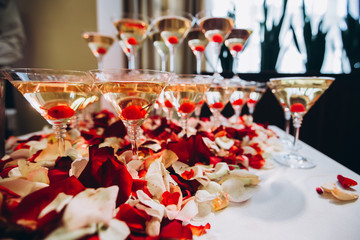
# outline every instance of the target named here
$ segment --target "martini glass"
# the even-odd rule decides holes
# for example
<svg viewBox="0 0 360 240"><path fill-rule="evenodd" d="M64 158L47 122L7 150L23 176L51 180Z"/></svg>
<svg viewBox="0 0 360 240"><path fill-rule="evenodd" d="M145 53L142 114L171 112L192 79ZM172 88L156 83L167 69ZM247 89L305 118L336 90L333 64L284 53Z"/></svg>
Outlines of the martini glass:
<svg viewBox="0 0 360 240"><path fill-rule="evenodd" d="M160 32L155 32L150 37L157 52L160 55L161 59L161 69L162 71L166 71L166 62L169 54L169 50L165 43L160 34Z"/></svg>
<svg viewBox="0 0 360 240"><path fill-rule="evenodd" d="M113 23L118 32L117 36L120 45L124 52L128 57L128 69L135 69L135 62L137 51L142 47L143 43L147 37L149 24L147 18L139 14L122 13L120 16L112 18Z"/></svg>
<svg viewBox="0 0 360 240"><path fill-rule="evenodd" d="M169 50L170 62L170 72L175 72L175 52L177 48L182 42L187 35L194 23L194 19L192 15L188 13L184 12L174 11L166 11L160 17L155 18L154 22L154 26L160 34L165 43Z"/></svg>
<svg viewBox="0 0 360 240"><path fill-rule="evenodd" d="M164 91L165 96L171 101L178 115L181 119L183 130L184 136L188 137L188 119L191 114L195 111L196 106L203 98L205 93L211 84L212 80L211 76L200 75L190 74L180 74L176 75L166 87Z"/></svg>
<svg viewBox="0 0 360 240"><path fill-rule="evenodd" d="M294 77L292 78L281 78L271 79L269 86L275 96L287 105L290 110L293 119L294 137L293 147L291 152L275 159L279 163L292 168L311 168L316 166L312 160L301 155L297 151L296 144L299 138L299 132L303 118L309 110L334 81L334 79L329 77Z"/></svg>
<svg viewBox="0 0 360 240"><path fill-rule="evenodd" d="M226 17L228 13L226 9L223 11L201 11L196 15L199 20L199 24L206 37L211 44L214 48L215 62L214 76L220 78L221 78L220 74L218 71L218 67L219 57L222 45L230 33L232 29L234 24L234 20L232 18Z"/></svg>
<svg viewBox="0 0 360 240"><path fill-rule="evenodd" d="M252 33L252 30L246 29L235 29L234 27L228 37L225 41L225 44L228 48L233 58L233 70L234 76L232 80L233 81L235 81L240 82L241 80L237 74L237 70L239 57L240 54L243 50L246 45L248 39Z"/></svg>
<svg viewBox="0 0 360 240"><path fill-rule="evenodd" d="M255 110L256 105L260 99L261 99L267 88L267 84L264 82L256 82L252 81L250 82L246 82L243 84L253 90L250 94L249 97L246 102L249 111L249 115L252 116Z"/></svg>
<svg viewBox="0 0 360 240"><path fill-rule="evenodd" d="M22 93L25 98L37 112L41 114L52 126L58 141L60 155L63 156L65 152L65 137L67 125L70 123L73 117L78 110L88 98L88 92L90 92L92 87L92 81L86 72L66 70L43 69L25 68L20 68L18 69L14 69L4 70L3 72L6 77L19 92Z"/></svg>
<svg viewBox="0 0 360 240"><path fill-rule="evenodd" d="M212 76L216 78L215 79L207 91L205 95L206 95L206 100L210 110L212 112L213 116L213 125L215 129L221 125L220 120L221 112L229 101L230 97L235 90L237 86L230 84L231 83L227 80L217 81L219 79L214 76Z"/></svg>
<svg viewBox="0 0 360 240"><path fill-rule="evenodd" d="M193 28L188 34L186 39L189 46L196 58L196 72L197 74L201 74L201 70L202 60L204 56L205 49L208 43L208 41L201 29L202 28Z"/></svg>
<svg viewBox="0 0 360 240"><path fill-rule="evenodd" d="M108 51L108 50L112 45L114 41L114 38L108 35L103 34L96 32L84 32L82 36L87 42L90 49L93 54L97 59L99 69L103 68L103 58Z"/></svg>
<svg viewBox="0 0 360 240"><path fill-rule="evenodd" d="M247 85L242 82L239 82L235 81L237 82L232 82L236 87L230 98L230 102L233 108L235 113L234 116L235 123L237 123L238 122L241 115L242 109L248 100L251 92L255 91L256 86L254 85Z"/></svg>
<svg viewBox="0 0 360 240"><path fill-rule="evenodd" d="M132 145L133 159L138 159L137 148L137 140L139 133L139 129L141 125L148 116L152 109L159 95L163 90L171 76L171 74L159 71L145 70L119 69L107 69L103 70L93 70L89 72L93 77L96 85L105 98L114 108L119 118L124 122Z"/></svg>

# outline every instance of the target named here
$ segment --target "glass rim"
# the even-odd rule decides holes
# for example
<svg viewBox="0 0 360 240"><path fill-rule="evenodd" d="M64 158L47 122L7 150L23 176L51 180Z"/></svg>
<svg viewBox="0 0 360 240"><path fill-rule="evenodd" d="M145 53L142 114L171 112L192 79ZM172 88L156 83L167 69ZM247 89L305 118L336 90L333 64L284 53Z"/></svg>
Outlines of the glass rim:
<svg viewBox="0 0 360 240"><path fill-rule="evenodd" d="M334 82L335 78L334 77L322 76L294 76L292 77L280 77L270 78L269 81L270 82L278 80L302 80L300 79L307 80L317 80L315 79L322 80L333 80Z"/></svg>
<svg viewBox="0 0 360 240"><path fill-rule="evenodd" d="M114 79L98 79L96 78L96 74L127 74L133 72L135 73L138 72L141 74L149 74L152 76L154 76L161 74L159 75L166 76L166 81L163 82L169 82L171 78L176 74L173 73L164 71L148 69L138 69L118 68L109 68L107 69L93 69L88 71L88 72L92 79L96 82L106 81L123 82L127 82L128 80L118 78ZM142 82L141 80L137 80L135 79L131 81L138 82ZM156 78L155 80L154 78L154 82L156 82ZM160 81L158 78L157 80Z"/></svg>
<svg viewBox="0 0 360 240"><path fill-rule="evenodd" d="M114 23L122 19L128 19L138 21L143 21L148 24L150 24L151 21L149 17L143 14L139 13L132 13L126 12L122 12L118 14L115 14L110 17L111 21L112 22Z"/></svg>

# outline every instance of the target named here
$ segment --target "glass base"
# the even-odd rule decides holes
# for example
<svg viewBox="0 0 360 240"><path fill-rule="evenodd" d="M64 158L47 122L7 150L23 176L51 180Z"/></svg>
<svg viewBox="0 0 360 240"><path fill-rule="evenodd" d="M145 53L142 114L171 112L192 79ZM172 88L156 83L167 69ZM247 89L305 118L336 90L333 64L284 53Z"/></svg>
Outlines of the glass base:
<svg viewBox="0 0 360 240"><path fill-rule="evenodd" d="M301 169L306 169L313 168L316 166L314 162L300 155L293 153L289 153L291 154L287 154L275 157L275 161L281 164L282 165L292 168Z"/></svg>

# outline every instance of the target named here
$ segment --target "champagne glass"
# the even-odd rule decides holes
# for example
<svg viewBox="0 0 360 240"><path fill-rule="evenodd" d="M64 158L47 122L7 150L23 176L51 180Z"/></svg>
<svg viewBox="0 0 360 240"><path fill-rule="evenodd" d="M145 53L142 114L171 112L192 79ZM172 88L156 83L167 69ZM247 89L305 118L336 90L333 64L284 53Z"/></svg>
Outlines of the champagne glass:
<svg viewBox="0 0 360 240"><path fill-rule="evenodd" d="M219 57L222 45L230 33L232 29L234 24L234 20L232 18L226 17L228 13L226 8L225 11L201 11L196 15L199 20L199 24L201 28L209 42L213 45L215 53L215 64L214 75L219 78L221 78L220 74L218 71L218 67Z"/></svg>
<svg viewBox="0 0 360 240"><path fill-rule="evenodd" d="M255 107L259 100L261 99L267 88L267 84L264 82L256 82L252 81L250 82L244 82L245 86L249 87L254 90L250 93L249 97L246 102L249 111L249 115L252 116L255 110Z"/></svg>
<svg viewBox="0 0 360 240"><path fill-rule="evenodd" d="M135 69L136 61L136 55L138 50L140 49L148 35L149 21L145 16L139 14L121 13L120 16L112 18L113 23L118 32L117 36L120 45L125 54L128 56L128 69Z"/></svg>
<svg viewBox="0 0 360 240"><path fill-rule="evenodd" d="M183 130L184 136L188 137L188 119L191 114L195 111L196 106L203 98L205 93L211 84L212 80L211 76L200 75L190 74L180 74L176 75L166 87L164 91L165 96L171 101L178 115L181 119Z"/></svg>
<svg viewBox="0 0 360 240"><path fill-rule="evenodd" d="M299 138L299 132L303 118L309 110L328 88L333 83L334 79L329 77L294 77L292 78L276 78L270 80L269 87L274 95L283 102L285 103L290 110L293 119L294 137L293 147L291 152L275 159L279 163L292 168L311 168L316 166L312 160L301 155L297 151L296 144Z"/></svg>
<svg viewBox="0 0 360 240"><path fill-rule="evenodd" d="M241 53L246 45L248 39L252 33L252 30L246 29L235 29L234 27L228 37L225 41L225 44L228 48L233 58L233 70L234 76L231 81L239 82L241 81L240 77L237 74L237 70L239 58L240 53Z"/></svg>
<svg viewBox="0 0 360 240"><path fill-rule="evenodd" d="M139 129L141 125L148 116L159 95L163 90L171 76L171 74L164 72L148 70L118 69L105 69L103 70L91 70L90 73L93 77L96 85L105 98L114 108L118 116L125 123L132 147L133 159L138 159L137 148L137 140L139 133Z"/></svg>
<svg viewBox="0 0 360 240"><path fill-rule="evenodd" d="M232 82L236 87L230 98L230 102L233 108L235 113L234 116L235 123L237 123L238 122L241 115L242 109L248 100L250 96L250 93L255 91L256 86L254 85L247 85L240 81L241 82Z"/></svg>
<svg viewBox="0 0 360 240"><path fill-rule="evenodd" d="M60 155L63 156L65 152L65 137L67 125L78 110L88 98L88 92L91 92L92 86L92 81L86 72L66 70L43 69L27 68L14 69L4 70L3 72L6 77L12 84L25 98L37 112L41 114L44 119L51 124L58 140L59 150Z"/></svg>
<svg viewBox="0 0 360 240"><path fill-rule="evenodd" d="M202 28L192 28L188 34L186 39L188 43L188 45L192 51L196 58L196 72L197 74L201 74L201 70L202 60L204 56L205 49L208 43L208 41L201 29Z"/></svg>
<svg viewBox="0 0 360 240"><path fill-rule="evenodd" d="M161 69L162 71L166 71L166 62L169 54L169 50L165 43L160 34L160 32L154 32L156 33L152 33L151 38L153 45L160 56L161 58Z"/></svg>
<svg viewBox="0 0 360 240"><path fill-rule="evenodd" d="M84 32L82 36L87 42L90 49L93 54L97 59L99 69L103 68L103 58L108 51L109 49L112 45L114 41L113 37L108 35L96 32Z"/></svg>
<svg viewBox="0 0 360 240"><path fill-rule="evenodd" d="M166 11L154 20L153 24L156 29L160 34L165 43L169 50L170 62L170 72L175 72L175 52L177 48L182 42L187 35L194 23L194 19L192 15L188 13L184 12L176 11Z"/></svg>
<svg viewBox="0 0 360 240"><path fill-rule="evenodd" d="M220 120L221 112L229 101L230 97L235 90L237 86L230 84L230 82L225 79L221 81L216 81L219 79L214 76L213 77L215 78L205 95L206 95L206 100L210 110L212 112L213 116L213 124L214 128L216 128L220 126Z"/></svg>

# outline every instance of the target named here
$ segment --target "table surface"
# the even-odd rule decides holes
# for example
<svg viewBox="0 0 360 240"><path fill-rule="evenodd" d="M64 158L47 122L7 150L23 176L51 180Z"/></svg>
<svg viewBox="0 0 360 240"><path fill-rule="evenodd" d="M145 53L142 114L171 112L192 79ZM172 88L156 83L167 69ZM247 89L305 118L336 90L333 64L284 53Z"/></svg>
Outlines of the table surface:
<svg viewBox="0 0 360 240"><path fill-rule="evenodd" d="M216 213L214 217L210 220L211 228L208 233L199 239L275 239L279 240L286 239L308 239L344 239L351 240L360 239L360 200L352 201L340 201L318 194L315 189L325 183L330 182L336 183L338 174L354 179L359 183L360 179L359 175L308 145L300 141L301 146L300 153L313 159L317 166L311 169L292 169L275 163L275 168L267 170L258 170L254 172L261 178L260 188L251 199L243 203L230 203L229 207ZM277 127L270 127L281 136L285 133ZM360 188L358 184L353 189L359 196Z"/></svg>

